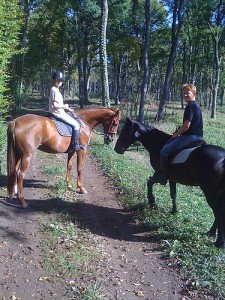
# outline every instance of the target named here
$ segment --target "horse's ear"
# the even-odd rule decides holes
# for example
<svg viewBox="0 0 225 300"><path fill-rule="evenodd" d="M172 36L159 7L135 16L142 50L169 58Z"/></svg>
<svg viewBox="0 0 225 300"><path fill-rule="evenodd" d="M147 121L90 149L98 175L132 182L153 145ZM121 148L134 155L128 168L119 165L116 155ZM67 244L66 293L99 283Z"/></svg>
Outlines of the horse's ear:
<svg viewBox="0 0 225 300"><path fill-rule="evenodd" d="M133 122L131 118L129 117L127 117L126 120L128 123L132 123Z"/></svg>

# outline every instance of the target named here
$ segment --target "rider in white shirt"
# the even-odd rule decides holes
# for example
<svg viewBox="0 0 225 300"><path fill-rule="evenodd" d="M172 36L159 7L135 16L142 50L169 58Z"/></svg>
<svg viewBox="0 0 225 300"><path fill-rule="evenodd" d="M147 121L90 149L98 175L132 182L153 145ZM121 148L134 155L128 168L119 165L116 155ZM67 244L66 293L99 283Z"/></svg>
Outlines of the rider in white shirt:
<svg viewBox="0 0 225 300"><path fill-rule="evenodd" d="M67 113L66 111L72 112L75 111L71 108L70 108L68 104L64 104L63 97L60 91L60 87L61 87L65 79L65 77L63 73L59 71L56 71L53 75L53 85L50 91L49 102L49 111L53 114L59 119L61 119L68 124L72 126L72 133L71 142L74 143L74 150L77 151L84 148L79 143L80 123L68 114Z"/></svg>

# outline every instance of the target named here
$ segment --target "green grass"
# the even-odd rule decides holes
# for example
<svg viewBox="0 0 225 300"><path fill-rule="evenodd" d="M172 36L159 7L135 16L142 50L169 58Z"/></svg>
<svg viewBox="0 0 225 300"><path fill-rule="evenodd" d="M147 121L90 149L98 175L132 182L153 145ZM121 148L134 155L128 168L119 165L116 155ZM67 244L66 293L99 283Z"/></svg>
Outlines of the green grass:
<svg viewBox="0 0 225 300"><path fill-rule="evenodd" d="M158 209L150 209L147 204L147 178L151 176L153 171L149 163L149 158L145 151L141 152L127 152L123 155L116 154L113 150L113 146L104 146L99 142L98 137L93 136L91 146L91 152L97 159L102 169L115 181L115 185L119 188L120 192L118 199L125 207L136 209L136 217L138 221L144 223L149 229L149 235L153 230L158 238L159 246L165 251L165 255L172 258L171 265L175 268L181 268L184 272L186 281L190 290L198 290L200 294L206 294L225 299L225 251L214 247L212 239L207 237L206 233L210 228L214 219L212 212L208 205L202 192L198 187L190 187L177 185L178 191L177 196L179 213L175 215L170 214L172 205L170 198L168 184L166 187L158 185L153 186ZM210 119L205 111L204 114L204 137L207 142L225 147L225 121L224 114L218 112L216 120ZM182 112L178 111L178 116L167 115L166 121L159 125L158 128L168 133L173 131L178 124L171 121L182 120Z"/></svg>

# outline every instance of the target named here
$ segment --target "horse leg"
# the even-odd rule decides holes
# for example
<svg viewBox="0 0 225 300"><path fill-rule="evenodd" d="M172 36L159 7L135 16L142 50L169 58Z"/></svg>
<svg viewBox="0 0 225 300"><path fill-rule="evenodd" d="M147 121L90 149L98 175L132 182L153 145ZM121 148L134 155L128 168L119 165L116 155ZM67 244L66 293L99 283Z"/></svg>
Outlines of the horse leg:
<svg viewBox="0 0 225 300"><path fill-rule="evenodd" d="M148 191L147 195L148 199L148 205L149 203L150 207L154 207L156 206L154 194L153 196L153 186L155 182L153 180L152 182L152 177L149 177L149 179L147 183Z"/></svg>
<svg viewBox="0 0 225 300"><path fill-rule="evenodd" d="M73 160L75 152L70 152L68 153L67 166L66 181L66 183L69 190L70 188L71 190L72 186L70 182L70 178L72 167Z"/></svg>
<svg viewBox="0 0 225 300"><path fill-rule="evenodd" d="M214 243L216 247L221 248L225 247L225 205L223 200L224 198L224 192L219 190L215 191L211 191L211 193L205 193L207 202L211 208L212 208L215 219L211 228L208 233L211 236L216 237L216 230L217 232L217 237L215 243Z"/></svg>
<svg viewBox="0 0 225 300"><path fill-rule="evenodd" d="M86 153L86 151L85 150L81 150L77 152L77 175L78 173L77 180L77 188L79 189L79 193L83 194L87 194L87 192L83 186L82 181L82 177L83 163Z"/></svg>
<svg viewBox="0 0 225 300"><path fill-rule="evenodd" d="M218 226L218 233L217 238L215 244L216 247L221 248L225 248L225 223L224 216L225 218L224 211L224 207L222 210L221 207L218 207L216 213L215 211L216 220L215 218L216 223Z"/></svg>
<svg viewBox="0 0 225 300"><path fill-rule="evenodd" d="M21 206L24 208L27 208L28 206L28 205L24 198L23 191L23 182L25 175L26 172L30 164L30 162L31 156L23 156L21 159L20 167L18 168L17 173L17 199L21 202Z"/></svg>
<svg viewBox="0 0 225 300"><path fill-rule="evenodd" d="M211 237L216 238L217 230L218 226L216 220L216 218L213 223L213 224L210 229L207 233L208 236Z"/></svg>
<svg viewBox="0 0 225 300"><path fill-rule="evenodd" d="M176 182L175 182L171 180L169 180L170 190L170 195L172 199L172 209L171 213L173 214L177 213L176 195Z"/></svg>

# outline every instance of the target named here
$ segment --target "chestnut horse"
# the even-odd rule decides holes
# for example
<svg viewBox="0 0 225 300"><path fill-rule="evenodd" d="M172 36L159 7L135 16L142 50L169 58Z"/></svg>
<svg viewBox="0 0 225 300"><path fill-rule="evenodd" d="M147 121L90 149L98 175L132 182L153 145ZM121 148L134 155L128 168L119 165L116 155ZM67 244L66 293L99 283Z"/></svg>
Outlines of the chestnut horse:
<svg viewBox="0 0 225 300"><path fill-rule="evenodd" d="M23 191L23 181L31 159L36 149L49 153L68 153L66 180L67 187L70 187L70 174L72 167L72 161L76 150L69 152L69 146L71 141L71 137L63 136L59 134L54 123L50 118L31 114L26 114L9 122L7 136L8 136L7 153L7 170L8 174L7 186L9 199L11 200L16 192L17 194L17 198L21 203L22 207L26 208L27 204L24 198ZM76 115L79 119L81 124L80 139L81 144L85 147L77 152L77 187L82 194L87 193L82 183L82 173L83 163L86 153L86 148L90 141L92 131L97 125L102 124L104 131L105 142L111 142L115 137L121 116L118 108L115 110L108 108L97 108L93 109L86 109L76 110Z"/></svg>
<svg viewBox="0 0 225 300"><path fill-rule="evenodd" d="M181 163L169 163L169 174L170 194L173 201L173 212L176 212L176 183L178 183L189 186L199 186L205 195L206 199L214 214L215 220L209 232L210 236L215 236L217 231L217 238L215 244L218 247L225 247L225 149L218 146L205 144L199 147L194 148L187 160ZM150 162L156 174L159 172L160 166L160 150L171 138L171 136L151 126L140 123L127 118L124 126L115 145L115 151L120 154L123 154L125 150L127 150L130 145L139 140L150 154ZM148 200L151 207L156 203L152 192L152 186L157 182L154 175L148 179Z"/></svg>

